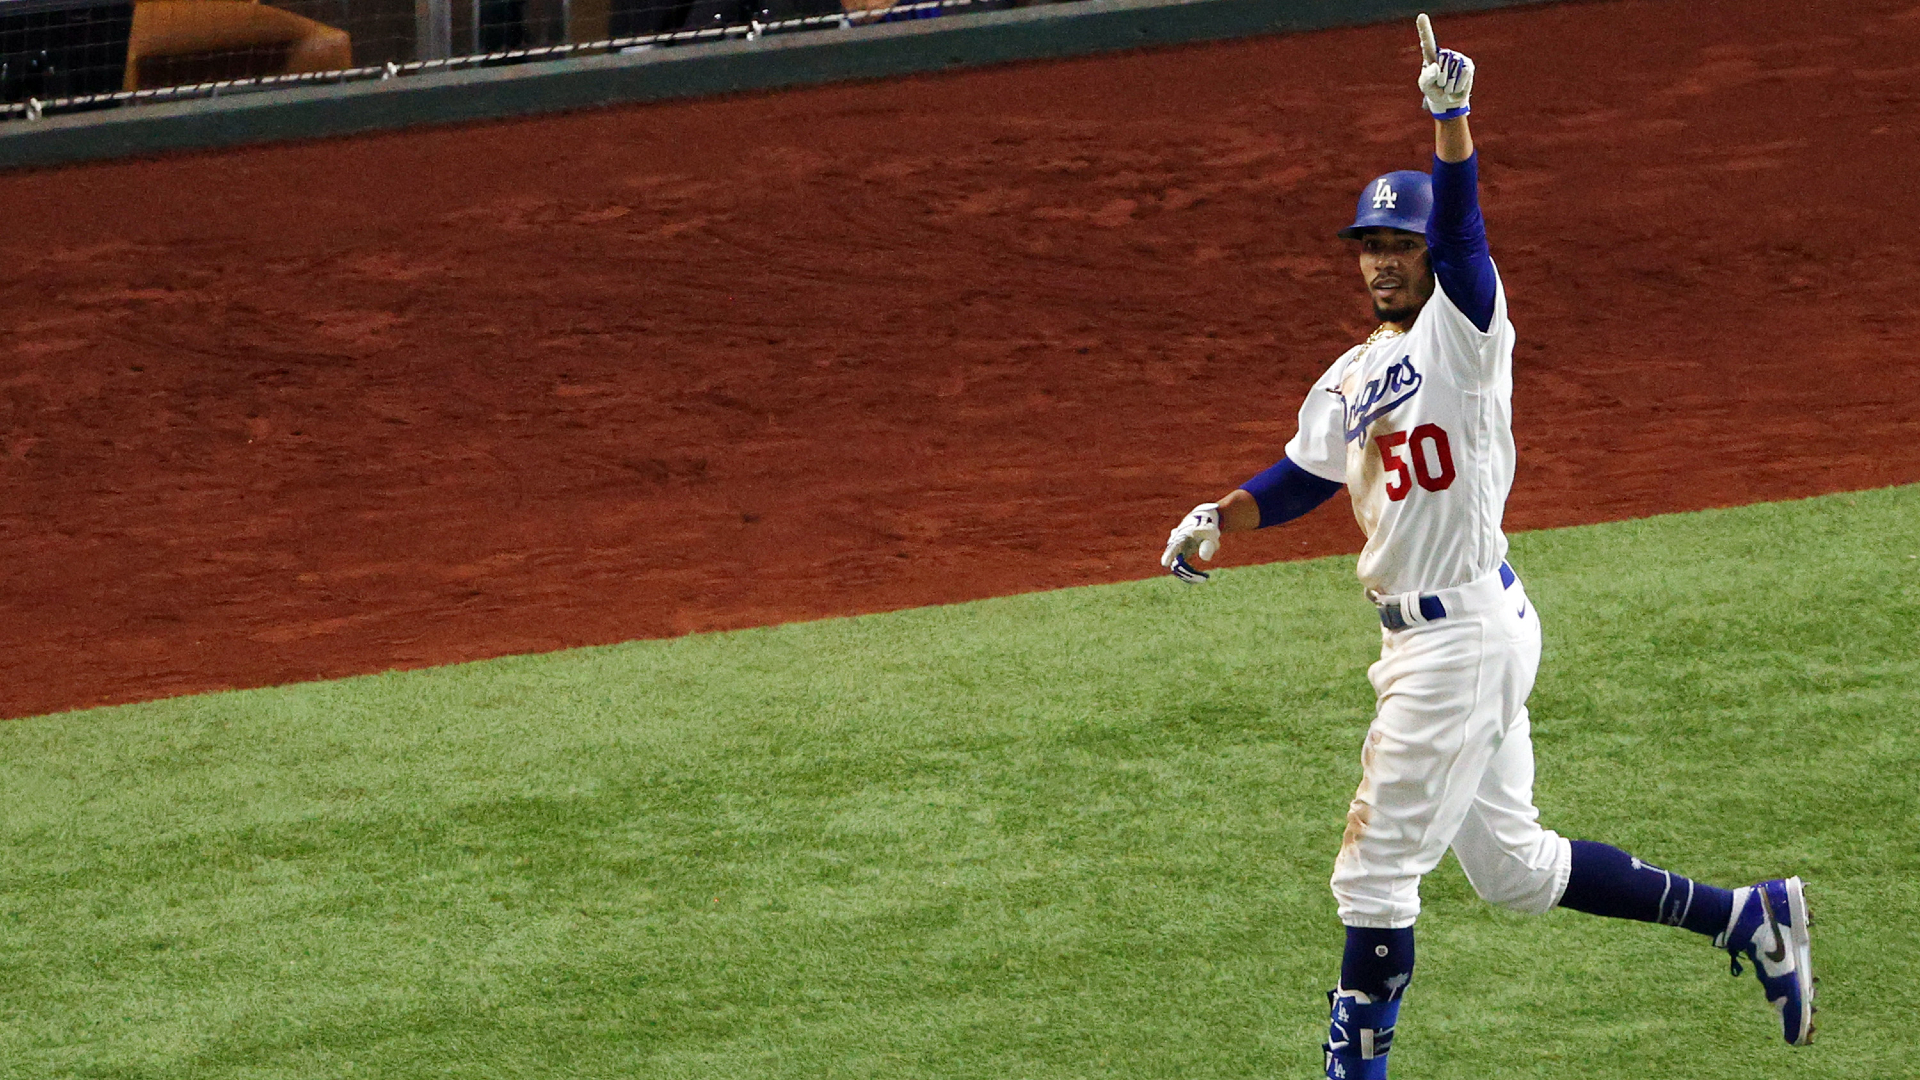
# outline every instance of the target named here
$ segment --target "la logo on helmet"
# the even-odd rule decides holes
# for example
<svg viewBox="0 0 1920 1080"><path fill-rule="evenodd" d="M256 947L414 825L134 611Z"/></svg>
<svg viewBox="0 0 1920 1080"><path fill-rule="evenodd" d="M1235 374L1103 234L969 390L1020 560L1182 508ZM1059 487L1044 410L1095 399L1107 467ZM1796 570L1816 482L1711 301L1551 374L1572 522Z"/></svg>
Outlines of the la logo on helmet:
<svg viewBox="0 0 1920 1080"><path fill-rule="evenodd" d="M1375 209L1396 207L1397 194L1390 185L1387 179L1382 178L1377 183L1372 199L1372 205Z"/></svg>

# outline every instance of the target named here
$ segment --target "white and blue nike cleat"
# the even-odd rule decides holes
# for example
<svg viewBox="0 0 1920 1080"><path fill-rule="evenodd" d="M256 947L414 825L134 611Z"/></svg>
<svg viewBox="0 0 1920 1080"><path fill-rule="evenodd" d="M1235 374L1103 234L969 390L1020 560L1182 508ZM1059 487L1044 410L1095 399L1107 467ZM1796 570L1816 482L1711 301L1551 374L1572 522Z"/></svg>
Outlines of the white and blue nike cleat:
<svg viewBox="0 0 1920 1080"><path fill-rule="evenodd" d="M1728 930L1714 944L1730 952L1732 974L1742 974L1742 956L1753 965L1768 1000L1780 1015L1785 1039L1791 1045L1807 1045L1814 1035L1814 1002L1816 985L1811 964L1809 920L1802 879L1798 877L1772 880L1734 890L1733 913Z"/></svg>

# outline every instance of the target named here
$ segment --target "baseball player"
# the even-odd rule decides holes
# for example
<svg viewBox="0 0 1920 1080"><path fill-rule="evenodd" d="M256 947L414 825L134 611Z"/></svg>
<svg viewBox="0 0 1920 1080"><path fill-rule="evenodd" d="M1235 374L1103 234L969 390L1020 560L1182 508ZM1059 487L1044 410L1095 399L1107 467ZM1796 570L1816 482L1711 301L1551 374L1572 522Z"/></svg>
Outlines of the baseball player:
<svg viewBox="0 0 1920 1080"><path fill-rule="evenodd" d="M1791 1045L1813 1037L1813 984L1806 893L1798 876L1729 890L1692 881L1601 843L1566 839L1540 826L1532 794L1534 768L1527 707L1541 652L1540 616L1508 561L1501 519L1515 468L1511 402L1514 332L1501 279L1491 259L1478 200L1476 159L1467 117L1475 64L1459 52L1438 49L1426 14L1416 20L1424 58L1417 84L1436 122L1433 172L1401 171L1380 176L1361 190L1354 222L1338 234L1352 241L1379 327L1340 357L1310 389L1284 458L1223 498L1196 507L1172 532L1161 561L1183 581L1205 581L1188 558L1212 559L1224 534L1277 525L1304 514L1345 486L1366 539L1357 573L1383 624L1381 658L1368 669L1378 703L1361 752L1362 773L1330 881L1347 937L1324 1050L1330 1080L1384 1079L1399 1008L1413 973L1419 882L1451 847L1479 897L1519 912L1539 914L1555 907L1688 928L1731 953L1734 975L1751 962Z"/></svg>

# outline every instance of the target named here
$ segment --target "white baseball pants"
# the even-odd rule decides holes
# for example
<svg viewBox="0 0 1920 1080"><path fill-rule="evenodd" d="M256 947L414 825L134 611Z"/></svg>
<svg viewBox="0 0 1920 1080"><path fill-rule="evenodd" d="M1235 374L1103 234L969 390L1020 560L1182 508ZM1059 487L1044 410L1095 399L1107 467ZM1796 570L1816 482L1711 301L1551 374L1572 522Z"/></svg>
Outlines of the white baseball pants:
<svg viewBox="0 0 1920 1080"><path fill-rule="evenodd" d="M1413 925L1420 911L1418 884L1451 846L1476 891L1485 900L1523 913L1542 914L1557 904L1569 879L1571 855L1568 841L1540 826L1532 795L1534 768L1526 703L1539 666L1541 639L1538 618L1518 580L1506 588L1497 573L1437 594L1449 614L1430 623L1420 618L1418 596L1403 597L1407 628L1384 632L1381 659L1368 668L1378 704L1362 753L1363 777L1351 805L1331 884L1345 926L1395 929Z"/></svg>

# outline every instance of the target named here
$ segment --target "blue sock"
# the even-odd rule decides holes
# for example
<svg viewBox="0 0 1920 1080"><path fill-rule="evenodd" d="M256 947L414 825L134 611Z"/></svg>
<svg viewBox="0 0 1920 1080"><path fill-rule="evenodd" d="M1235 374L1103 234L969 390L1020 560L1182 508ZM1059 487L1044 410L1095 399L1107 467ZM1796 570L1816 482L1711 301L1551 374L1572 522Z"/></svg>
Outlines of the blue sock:
<svg viewBox="0 0 1920 1080"><path fill-rule="evenodd" d="M1410 980L1415 961L1414 934L1412 927L1393 930L1347 927L1340 977L1340 988L1362 992L1376 1002L1399 996Z"/></svg>
<svg viewBox="0 0 1920 1080"><path fill-rule="evenodd" d="M1389 930L1347 927L1339 990L1329 992L1330 1014L1328 1042L1324 1045L1326 1076L1330 1080L1387 1080L1387 1057L1392 1045L1402 995L1410 980L1414 959L1414 938L1412 928Z"/></svg>
<svg viewBox="0 0 1920 1080"><path fill-rule="evenodd" d="M1644 862L1619 849L1601 843L1571 840L1572 864L1568 884L1559 906L1595 915L1679 926L1713 938L1726 930L1732 911L1732 891L1695 882Z"/></svg>

